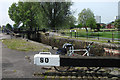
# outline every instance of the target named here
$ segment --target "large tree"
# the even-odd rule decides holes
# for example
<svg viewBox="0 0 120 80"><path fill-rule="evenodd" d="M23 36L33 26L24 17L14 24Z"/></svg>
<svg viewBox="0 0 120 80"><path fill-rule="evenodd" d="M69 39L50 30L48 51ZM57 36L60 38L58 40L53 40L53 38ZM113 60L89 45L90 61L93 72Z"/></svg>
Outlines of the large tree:
<svg viewBox="0 0 120 80"><path fill-rule="evenodd" d="M26 29L30 29L31 30L35 28L36 24L35 15L36 17L36 8L37 10L36 5L38 3L33 3L29 2L31 3L25 2L18 2L18 4L14 3L13 3L9 9L8 13L9 11L9 15L12 21L13 20L14 21L16 26L18 27L21 23L23 23L22 27L24 27Z"/></svg>
<svg viewBox="0 0 120 80"><path fill-rule="evenodd" d="M44 28L42 27L47 27L51 29L56 29L56 28L64 26L66 21L70 16L71 15L70 6L73 4L70 2L28 2L30 3L26 2L18 2L18 4L14 3L13 3L9 9L9 12L8 10L10 18L14 21L16 26L19 26L20 23L23 23L23 26L21 27L28 29L33 30L39 26L40 29L40 27Z"/></svg>
<svg viewBox="0 0 120 80"><path fill-rule="evenodd" d="M87 9L83 9L81 12L81 13L78 14L78 24L82 24L83 28L84 26L87 32L88 31L87 27L90 27L92 29L96 27L96 22L94 18L94 14L88 7Z"/></svg>
<svg viewBox="0 0 120 80"><path fill-rule="evenodd" d="M45 21L47 25L48 26L50 27L48 28L55 29L58 27L62 27L65 23L69 16L70 14L71 16L70 7L72 4L71 2L44 2L40 3L41 7L40 5L41 9L40 10L43 14Z"/></svg>

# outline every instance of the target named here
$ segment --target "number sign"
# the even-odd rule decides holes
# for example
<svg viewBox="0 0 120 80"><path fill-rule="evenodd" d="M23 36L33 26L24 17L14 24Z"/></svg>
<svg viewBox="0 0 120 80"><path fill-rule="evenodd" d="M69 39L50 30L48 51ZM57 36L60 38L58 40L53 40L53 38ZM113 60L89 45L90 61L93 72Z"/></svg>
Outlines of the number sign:
<svg viewBox="0 0 120 80"><path fill-rule="evenodd" d="M45 54L36 54L34 57L34 64L42 66L60 66L60 59L59 55Z"/></svg>
<svg viewBox="0 0 120 80"><path fill-rule="evenodd" d="M40 63L48 63L49 61L49 59L47 58L42 58L41 56L40 61Z"/></svg>

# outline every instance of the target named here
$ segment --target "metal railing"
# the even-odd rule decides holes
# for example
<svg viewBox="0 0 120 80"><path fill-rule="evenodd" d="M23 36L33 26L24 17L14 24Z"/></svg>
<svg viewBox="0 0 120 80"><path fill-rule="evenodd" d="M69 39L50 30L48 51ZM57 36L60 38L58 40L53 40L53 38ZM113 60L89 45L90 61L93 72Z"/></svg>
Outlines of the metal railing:
<svg viewBox="0 0 120 80"><path fill-rule="evenodd" d="M62 32L60 33L64 36L68 36L72 38L72 37L77 38L83 37L84 38L89 39L89 38L97 40L108 40L113 42L116 41L120 42L120 35L119 37L120 33L118 30L118 32L112 31L110 32Z"/></svg>

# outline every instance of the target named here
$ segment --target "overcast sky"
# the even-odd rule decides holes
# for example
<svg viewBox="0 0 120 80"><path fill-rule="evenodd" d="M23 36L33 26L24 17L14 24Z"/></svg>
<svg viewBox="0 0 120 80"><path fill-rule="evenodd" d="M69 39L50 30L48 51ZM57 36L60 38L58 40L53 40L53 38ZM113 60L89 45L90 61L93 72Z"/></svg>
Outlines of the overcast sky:
<svg viewBox="0 0 120 80"><path fill-rule="evenodd" d="M118 1L120 1L120 0L72 0L74 3L72 7L70 8L75 11L74 17L75 16L77 19L78 17L78 13L80 13L82 9L83 10L85 8L90 8L93 12L95 15L103 17L102 18L102 22L104 23L108 23L114 20L115 20L115 16L119 15L118 14ZM1 0L0 3L0 25L6 25L7 23L14 24L13 20L12 22L8 15L8 10L10 6L11 6L13 2L17 2L20 0Z"/></svg>
<svg viewBox="0 0 120 80"><path fill-rule="evenodd" d="M75 14L74 14L78 19L78 14L85 8L90 8L93 12L95 17L96 16L101 16L101 22L104 23L108 23L114 20L115 20L115 16L118 16L118 3L116 2L75 2L72 7L72 10L75 10Z"/></svg>

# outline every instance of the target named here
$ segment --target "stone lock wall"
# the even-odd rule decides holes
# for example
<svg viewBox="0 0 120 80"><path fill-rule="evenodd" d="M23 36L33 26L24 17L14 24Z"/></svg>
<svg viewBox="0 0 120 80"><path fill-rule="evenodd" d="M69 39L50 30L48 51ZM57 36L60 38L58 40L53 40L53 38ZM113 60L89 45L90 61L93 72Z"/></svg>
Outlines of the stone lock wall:
<svg viewBox="0 0 120 80"><path fill-rule="evenodd" d="M45 44L55 47L60 48L64 45L62 44L69 43L73 44L74 48L77 49L84 48L90 43L92 43L88 41L78 40L66 38L60 38L52 36L47 35L44 33L37 33L37 41L38 41ZM98 56L103 56L105 52L104 49L104 48L115 49L119 49L120 46L115 44L105 43L94 42L91 48L90 53L91 53Z"/></svg>

